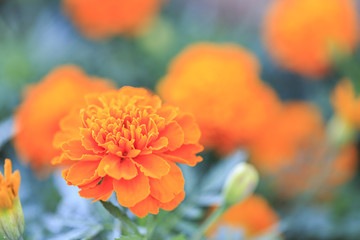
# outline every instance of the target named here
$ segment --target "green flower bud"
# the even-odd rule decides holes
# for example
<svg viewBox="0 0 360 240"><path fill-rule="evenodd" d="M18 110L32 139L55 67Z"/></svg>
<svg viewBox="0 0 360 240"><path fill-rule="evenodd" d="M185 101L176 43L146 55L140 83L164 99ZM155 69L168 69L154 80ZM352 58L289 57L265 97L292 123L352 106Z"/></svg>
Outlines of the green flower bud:
<svg viewBox="0 0 360 240"><path fill-rule="evenodd" d="M334 115L329 121L328 125L327 126L327 132L330 143L334 145L335 146L340 147L354 140L356 135L356 129L350 124L338 115Z"/></svg>
<svg viewBox="0 0 360 240"><path fill-rule="evenodd" d="M25 229L24 217L20 201L18 197L16 197L13 202L13 204L11 208L2 208L0 211L0 232L5 239L13 240L17 240L20 239Z"/></svg>
<svg viewBox="0 0 360 240"><path fill-rule="evenodd" d="M236 165L233 170L228 177L226 181L224 189L223 188L224 203L227 207L238 203L253 193L257 185L259 180L259 176L257 170L251 165L247 163L243 162Z"/></svg>

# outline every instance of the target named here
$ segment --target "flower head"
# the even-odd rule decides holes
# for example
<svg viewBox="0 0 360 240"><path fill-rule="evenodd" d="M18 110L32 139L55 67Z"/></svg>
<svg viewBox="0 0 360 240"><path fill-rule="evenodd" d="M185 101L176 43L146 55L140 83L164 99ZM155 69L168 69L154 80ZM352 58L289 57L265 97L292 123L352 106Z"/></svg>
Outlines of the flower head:
<svg viewBox="0 0 360 240"><path fill-rule="evenodd" d="M198 144L200 132L192 115L181 112L176 108L162 103L160 98L141 88L124 87L117 91L112 91L101 94L88 95L86 99L87 105L79 111L73 112L61 120L61 131L56 135L54 145L62 150L62 154L53 160L55 164L65 161L72 161L71 167L63 171L63 176L69 185L74 185L80 188L79 195L85 198L94 198L94 201L101 200L106 201L115 190L120 205L127 207L137 216L144 217L149 213L157 214L160 208L167 210L173 210L184 198L184 181L181 170L175 163L183 163L193 166L203 159L195 155L204 148Z"/></svg>
<svg viewBox="0 0 360 240"><path fill-rule="evenodd" d="M201 142L207 147L212 148L224 153L230 152L240 145L247 143L259 133L259 129L266 123L267 119L277 111L278 105L278 99L274 91L264 84L260 79L259 75L260 68L256 57L243 48L233 44L226 44L220 45L209 43L199 43L188 47L173 60L169 67L167 74L158 85L158 90L160 94L166 101L194 114L202 132Z"/></svg>
<svg viewBox="0 0 360 240"><path fill-rule="evenodd" d="M163 1L161 0L109 0L105 1L99 0L63 0L63 6L66 12L84 34L89 37L95 39L100 39L114 36L120 34L136 34L142 31L148 25L159 10Z"/></svg>
<svg viewBox="0 0 360 240"><path fill-rule="evenodd" d="M13 207L13 203L15 198L18 197L18 193L21 179L19 171L17 169L13 174L12 171L12 165L11 160L7 159L5 160L4 171L4 176L0 171L0 209L8 208L12 208Z"/></svg>
<svg viewBox="0 0 360 240"><path fill-rule="evenodd" d="M259 175L255 168L251 165L245 162L241 162L235 166L228 176L223 190L224 202L225 206L230 206L242 201L242 200L246 198L253 193L258 184L259 180Z"/></svg>
<svg viewBox="0 0 360 240"><path fill-rule="evenodd" d="M278 221L279 223L279 218L276 213L269 205L265 199L258 195L252 195L243 201L229 208L216 224L207 232L207 237L214 237L220 228L226 228L229 232L234 231L242 232L244 235L244 239L256 238L261 236L269 231L274 231L277 227Z"/></svg>
<svg viewBox="0 0 360 240"><path fill-rule="evenodd" d="M21 179L19 171L17 170L12 174L12 165L11 160L5 158L4 172L4 176L0 171L0 235L10 240L16 240L20 238L24 231L25 227L24 218L22 209L20 201L18 195Z"/></svg>
<svg viewBox="0 0 360 240"><path fill-rule="evenodd" d="M358 39L358 28L356 7L353 0L275 0L270 7L264 21L264 38L265 44L269 52L279 64L288 69L301 74L313 77L321 77L328 71L331 66L331 48L335 47L338 51L351 52L356 46Z"/></svg>
<svg viewBox="0 0 360 240"><path fill-rule="evenodd" d="M60 119L67 114L73 106L84 104L84 95L93 92L99 92L111 89L111 84L106 80L88 76L78 67L69 65L56 68L51 72L39 83L29 88L22 103L16 111L15 116L15 121L16 135L14 141L15 148L20 156L36 170L41 174L46 173L52 168L51 159L55 156L59 154L59 150L55 149L52 144L55 133L60 129L59 124Z"/></svg>

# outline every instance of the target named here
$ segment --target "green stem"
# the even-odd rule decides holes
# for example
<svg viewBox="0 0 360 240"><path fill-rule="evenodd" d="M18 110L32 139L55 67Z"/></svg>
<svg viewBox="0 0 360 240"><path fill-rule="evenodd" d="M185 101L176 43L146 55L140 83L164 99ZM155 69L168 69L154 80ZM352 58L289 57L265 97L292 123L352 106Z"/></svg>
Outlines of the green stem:
<svg viewBox="0 0 360 240"><path fill-rule="evenodd" d="M196 233L195 233L191 239L192 240L201 240L205 232L221 217L228 208L230 206L224 205L222 205L212 213L200 227Z"/></svg>
<svg viewBox="0 0 360 240"><path fill-rule="evenodd" d="M100 201L104 208L113 216L118 219L122 222L126 224L135 234L142 237L136 225L136 224L133 223L131 219L128 218L126 214L122 212L119 208L113 205L112 203L108 202Z"/></svg>

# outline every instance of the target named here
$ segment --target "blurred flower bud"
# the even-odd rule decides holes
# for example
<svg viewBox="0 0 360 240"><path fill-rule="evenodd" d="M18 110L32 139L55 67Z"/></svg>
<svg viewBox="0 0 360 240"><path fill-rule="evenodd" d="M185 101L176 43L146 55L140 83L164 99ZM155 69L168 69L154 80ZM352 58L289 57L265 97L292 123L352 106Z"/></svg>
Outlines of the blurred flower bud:
<svg viewBox="0 0 360 240"><path fill-rule="evenodd" d="M247 197L252 194L257 185L259 180L259 176L257 170L251 165L247 163L243 162L235 166L233 170L228 177L226 181L224 189L223 188L224 203L226 206L230 206L240 202Z"/></svg>
<svg viewBox="0 0 360 240"><path fill-rule="evenodd" d="M20 201L18 197L16 198L15 198L13 202L13 206L10 208L3 208L0 212L0 234L6 239L12 240L16 240L20 239L25 229L24 217Z"/></svg>
<svg viewBox="0 0 360 240"><path fill-rule="evenodd" d="M352 141L355 137L356 131L354 127L346 121L340 116L338 115L334 115L330 120L328 124L327 129L328 136L330 143L334 145L335 146L340 147Z"/></svg>
<svg viewBox="0 0 360 240"><path fill-rule="evenodd" d="M19 171L17 170L12 173L12 165L11 160L7 159L6 158L4 166L4 175L0 172L0 234L6 239L12 240L16 240L20 239L25 229L24 218L22 209L18 194L21 178Z"/></svg>

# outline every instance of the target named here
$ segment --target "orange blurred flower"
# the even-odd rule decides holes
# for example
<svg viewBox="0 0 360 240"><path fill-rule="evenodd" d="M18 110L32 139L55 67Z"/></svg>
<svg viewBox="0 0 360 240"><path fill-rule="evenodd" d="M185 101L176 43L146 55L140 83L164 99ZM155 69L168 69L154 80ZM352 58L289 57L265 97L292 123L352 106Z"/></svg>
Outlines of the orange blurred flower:
<svg viewBox="0 0 360 240"><path fill-rule="evenodd" d="M59 120L68 113L73 106L84 104L84 95L88 93L105 91L111 89L110 83L103 79L87 76L78 66L66 65L58 67L51 72L38 84L30 87L26 93L24 100L15 113L15 121L16 135L14 141L15 148L20 156L36 170L41 174L45 174L52 168L51 159L55 156L59 154L59 150L54 149L52 142L55 134L59 129Z"/></svg>
<svg viewBox="0 0 360 240"><path fill-rule="evenodd" d="M248 142L258 134L259 130L276 111L279 104L275 92L262 82L259 77L260 67L258 62L254 55L241 47L233 44L226 44L220 45L209 43L199 43L188 47L173 60L169 67L167 74L158 85L158 90L160 94L166 101L194 114L202 132L201 142L207 147L212 148L224 153L230 152L240 145Z"/></svg>
<svg viewBox="0 0 360 240"><path fill-rule="evenodd" d="M163 0L108 0L104 1L98 0L63 0L63 6L66 12L84 34L90 38L95 39L99 39L111 37L120 34L132 35L137 34L144 30L154 17L159 11Z"/></svg>
<svg viewBox="0 0 360 240"><path fill-rule="evenodd" d="M274 228L277 228L279 218L275 211L272 209L264 198L258 195L252 195L243 201L229 208L216 224L210 228L206 235L210 238L215 237L220 227L227 227L231 231L242 231L245 237L244 239L247 239L259 237L269 231L274 231ZM214 207L211 211L215 211Z"/></svg>
<svg viewBox="0 0 360 240"><path fill-rule="evenodd" d="M275 0L270 7L264 21L264 39L267 49L277 62L283 66L295 72L312 77L321 77L328 71L331 66L331 47L337 47L337 49L348 53L354 50L358 41L358 18L355 4L353 0Z"/></svg>
<svg viewBox="0 0 360 240"><path fill-rule="evenodd" d="M323 122L320 114L316 108L310 104L298 102L286 103L278 117L269 122L268 127L263 130L262 135L250 146L251 160L261 173L270 178L280 194L285 197L290 197L311 190L315 187L322 187L322 190L330 190L335 187L344 183L354 176L357 166L357 152L355 147L351 143L338 150L329 146L326 141Z"/></svg>
<svg viewBox="0 0 360 240"><path fill-rule="evenodd" d="M253 141L250 146L251 158L258 170L268 173L275 173L285 169L294 163L300 148L301 149L318 144L323 139L324 133L322 118L318 109L314 106L304 102L292 102L284 105L278 116L270 120L263 130L261 135Z"/></svg>
<svg viewBox="0 0 360 240"><path fill-rule="evenodd" d="M54 163L59 163L65 161L72 161L71 167L63 171L63 176L69 185L74 185L80 188L79 194L83 197L106 201L115 190L120 205L127 207L137 216L144 218L148 213L157 214L160 208L167 210L173 210L184 198L184 181L181 170L175 163L183 163L193 166L203 159L195 155L204 148L198 144L200 131L192 115L181 112L176 108L166 104L162 104L160 98L141 88L124 87L119 90L100 94L87 95L87 106L70 114L61 121L61 131L56 135L54 144L62 150L62 155L54 159Z"/></svg>
<svg viewBox="0 0 360 240"><path fill-rule="evenodd" d="M355 95L354 87L350 80L346 79L342 79L336 86L332 95L332 103L336 113L339 115L350 124L354 126L360 127L360 98Z"/></svg>
<svg viewBox="0 0 360 240"><path fill-rule="evenodd" d="M14 199L18 197L18 193L20 185L21 179L19 171L17 169L13 174L12 171L12 164L10 159L5 159L4 172L4 176L0 171L0 210L1 210L5 208L7 209L12 208L14 201Z"/></svg>

